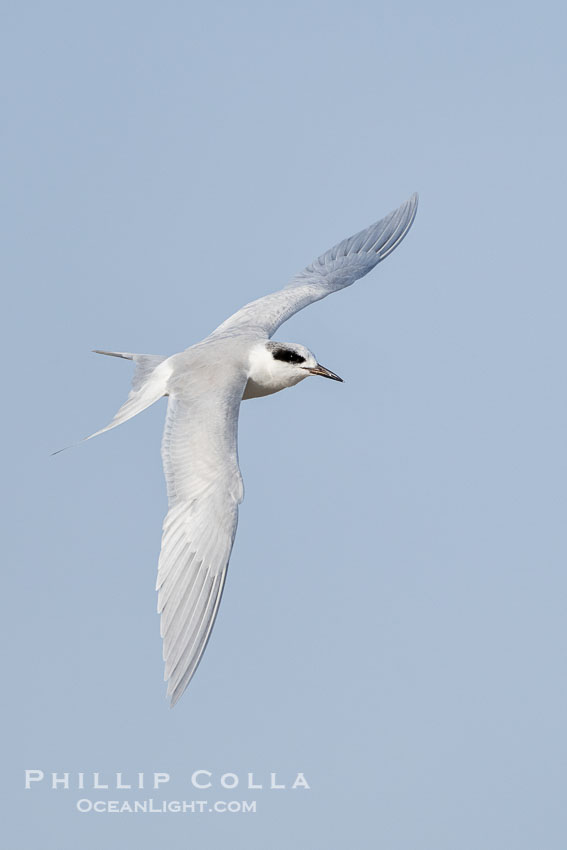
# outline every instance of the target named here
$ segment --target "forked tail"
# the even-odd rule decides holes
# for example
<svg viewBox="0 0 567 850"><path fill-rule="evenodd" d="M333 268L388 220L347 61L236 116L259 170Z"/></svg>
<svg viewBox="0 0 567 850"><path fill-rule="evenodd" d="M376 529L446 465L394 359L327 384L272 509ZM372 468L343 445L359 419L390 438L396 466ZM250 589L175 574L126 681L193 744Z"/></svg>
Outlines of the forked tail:
<svg viewBox="0 0 567 850"><path fill-rule="evenodd" d="M170 367L166 362L169 358L165 356L127 353L96 350L95 353L122 358L134 361L136 367L132 380L132 387L126 402L121 406L112 420L108 425L86 437L81 442L95 437L120 425L139 413L167 394L167 383L170 373Z"/></svg>

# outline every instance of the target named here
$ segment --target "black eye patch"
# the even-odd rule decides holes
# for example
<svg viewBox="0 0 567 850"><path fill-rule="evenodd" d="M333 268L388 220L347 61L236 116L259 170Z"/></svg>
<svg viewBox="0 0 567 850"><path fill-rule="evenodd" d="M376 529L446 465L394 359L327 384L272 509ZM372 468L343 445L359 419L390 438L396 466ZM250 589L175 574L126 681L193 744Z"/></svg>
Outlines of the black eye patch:
<svg viewBox="0 0 567 850"><path fill-rule="evenodd" d="M280 348L273 350L272 355L274 359L279 360L290 363L304 363L306 358L289 349Z"/></svg>

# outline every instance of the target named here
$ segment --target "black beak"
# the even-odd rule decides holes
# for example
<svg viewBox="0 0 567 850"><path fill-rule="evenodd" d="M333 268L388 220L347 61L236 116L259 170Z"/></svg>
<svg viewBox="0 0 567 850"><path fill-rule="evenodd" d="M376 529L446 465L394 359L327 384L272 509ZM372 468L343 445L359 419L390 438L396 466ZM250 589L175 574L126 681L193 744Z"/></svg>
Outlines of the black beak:
<svg viewBox="0 0 567 850"><path fill-rule="evenodd" d="M344 380L331 371L319 364L314 368L305 367L309 373L313 375L317 375L337 381L342 382Z"/></svg>

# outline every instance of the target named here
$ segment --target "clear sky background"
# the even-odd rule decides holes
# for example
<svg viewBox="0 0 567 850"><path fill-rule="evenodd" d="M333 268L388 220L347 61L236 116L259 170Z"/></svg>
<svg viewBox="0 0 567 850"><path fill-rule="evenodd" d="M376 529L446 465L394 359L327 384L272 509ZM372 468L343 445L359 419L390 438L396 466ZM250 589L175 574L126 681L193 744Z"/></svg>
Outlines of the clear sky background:
<svg viewBox="0 0 567 850"><path fill-rule="evenodd" d="M564 850L567 840L565 797L566 404L565 395L565 11L560 2L249 2L54 2L3 3L3 297L4 481L4 720L9 752L3 768L9 850L207 849ZM417 219L406 241L366 279L291 319L276 336L308 345L345 383L316 380L241 408L240 453L246 496L218 622L198 674L174 711L166 704L154 586L165 498L159 451L165 402L112 433L54 458L49 453L106 424L128 392L131 365L91 354L93 348L171 354L202 338L240 305L279 286L330 245L388 213L416 189L422 197ZM196 768L290 778L304 770L311 791L215 792L209 799L258 799L258 814L81 815L74 810L78 792L22 791L24 767L56 771L169 771L168 799L196 799L188 780Z"/></svg>

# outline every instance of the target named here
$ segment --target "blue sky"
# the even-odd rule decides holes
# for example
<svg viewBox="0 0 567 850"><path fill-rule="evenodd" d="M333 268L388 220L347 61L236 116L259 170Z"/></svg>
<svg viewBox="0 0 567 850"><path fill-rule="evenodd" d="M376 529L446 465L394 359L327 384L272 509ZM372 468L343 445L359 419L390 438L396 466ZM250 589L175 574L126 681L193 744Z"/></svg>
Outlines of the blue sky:
<svg viewBox="0 0 567 850"><path fill-rule="evenodd" d="M558 3L328 3L71 3L5 3L2 38L5 138L3 163L5 451L5 728L11 730L5 780L13 823L9 846L55 848L260 848L447 850L564 848L566 468L564 209L565 179L565 9ZM365 280L298 315L279 330L278 339L302 342L346 382L306 381L293 390L242 405L239 454L247 491L219 618L202 666L174 712L165 703L154 585L165 497L159 453L164 403L92 443L54 458L48 454L105 424L128 393L130 366L90 354L93 347L170 354L201 338L243 303L281 285L323 250L390 211L416 189L422 200L414 227L402 246ZM52 771L168 771L171 797L192 799L188 780L193 770L308 776L311 791L259 792L256 815L80 815L75 792L23 791L24 768Z"/></svg>

